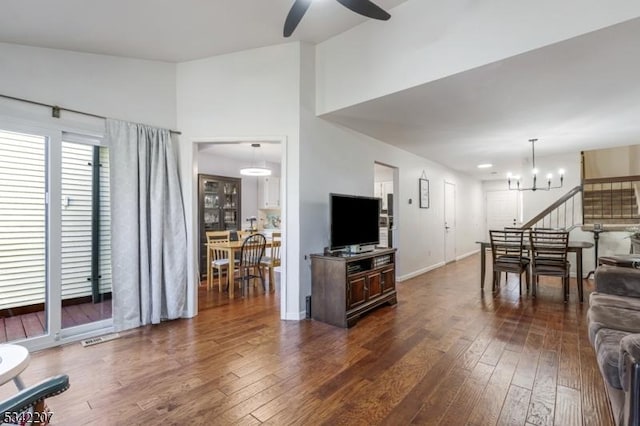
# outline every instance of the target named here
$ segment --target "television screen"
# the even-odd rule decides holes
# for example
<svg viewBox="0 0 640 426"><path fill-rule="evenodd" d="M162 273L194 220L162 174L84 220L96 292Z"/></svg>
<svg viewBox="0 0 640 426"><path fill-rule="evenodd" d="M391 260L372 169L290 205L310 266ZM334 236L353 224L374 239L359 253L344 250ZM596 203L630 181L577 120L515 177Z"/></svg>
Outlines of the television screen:
<svg viewBox="0 0 640 426"><path fill-rule="evenodd" d="M353 245L364 245L379 244L379 232L380 198L354 196L335 194L330 194L330 219L331 223L330 244L332 250L343 248Z"/></svg>

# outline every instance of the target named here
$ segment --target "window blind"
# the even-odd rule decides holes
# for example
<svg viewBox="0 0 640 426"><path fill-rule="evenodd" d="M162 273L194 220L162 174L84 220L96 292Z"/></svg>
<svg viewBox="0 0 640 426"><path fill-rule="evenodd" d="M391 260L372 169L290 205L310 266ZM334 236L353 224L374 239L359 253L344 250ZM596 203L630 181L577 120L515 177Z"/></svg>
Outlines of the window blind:
<svg viewBox="0 0 640 426"><path fill-rule="evenodd" d="M0 309L5 309L44 302L46 277L46 210L45 199L46 177L46 137L0 131Z"/></svg>

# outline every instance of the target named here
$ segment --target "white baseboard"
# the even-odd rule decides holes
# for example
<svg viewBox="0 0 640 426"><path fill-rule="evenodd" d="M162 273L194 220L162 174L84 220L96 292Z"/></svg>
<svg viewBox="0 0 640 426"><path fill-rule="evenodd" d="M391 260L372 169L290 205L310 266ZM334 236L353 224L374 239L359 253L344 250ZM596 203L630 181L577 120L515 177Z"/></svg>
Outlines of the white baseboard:
<svg viewBox="0 0 640 426"><path fill-rule="evenodd" d="M297 313L293 312L286 312L284 316L280 318L283 320L299 321L302 320L306 318L306 310Z"/></svg>
<svg viewBox="0 0 640 426"><path fill-rule="evenodd" d="M446 262L440 262L435 264L410 273L396 278L396 282L402 282L423 274L446 265ZM461 255L456 257L455 261L458 261L470 256L474 255L480 252L479 248L472 251Z"/></svg>
<svg viewBox="0 0 640 426"><path fill-rule="evenodd" d="M480 252L480 249L476 249L472 251L462 255L456 257L456 261L459 261L467 257L471 256Z"/></svg>
<svg viewBox="0 0 640 426"><path fill-rule="evenodd" d="M440 262L433 265L427 267L402 276L396 278L397 283L398 282L402 282L418 276L430 271L436 269L445 265L445 263L444 262Z"/></svg>

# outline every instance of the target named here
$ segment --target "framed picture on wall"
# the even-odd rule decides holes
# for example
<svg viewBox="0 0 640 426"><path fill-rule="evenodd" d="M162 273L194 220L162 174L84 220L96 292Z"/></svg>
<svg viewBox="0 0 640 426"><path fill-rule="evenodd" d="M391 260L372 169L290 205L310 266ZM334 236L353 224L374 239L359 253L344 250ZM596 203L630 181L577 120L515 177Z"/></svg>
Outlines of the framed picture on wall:
<svg viewBox="0 0 640 426"><path fill-rule="evenodd" d="M429 182L427 179L421 178L419 180L419 201L420 199L419 206L421 208L429 208Z"/></svg>

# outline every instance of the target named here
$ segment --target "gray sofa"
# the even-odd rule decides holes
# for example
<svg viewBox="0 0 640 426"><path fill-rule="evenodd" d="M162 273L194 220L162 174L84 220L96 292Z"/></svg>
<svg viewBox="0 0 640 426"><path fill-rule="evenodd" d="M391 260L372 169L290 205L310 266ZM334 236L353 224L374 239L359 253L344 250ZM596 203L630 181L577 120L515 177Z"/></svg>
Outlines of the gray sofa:
<svg viewBox="0 0 640 426"><path fill-rule="evenodd" d="M604 265L597 268L595 279L595 292L591 294L588 314L589 338L596 352L598 364L604 379L616 424L640 426L640 269Z"/></svg>

